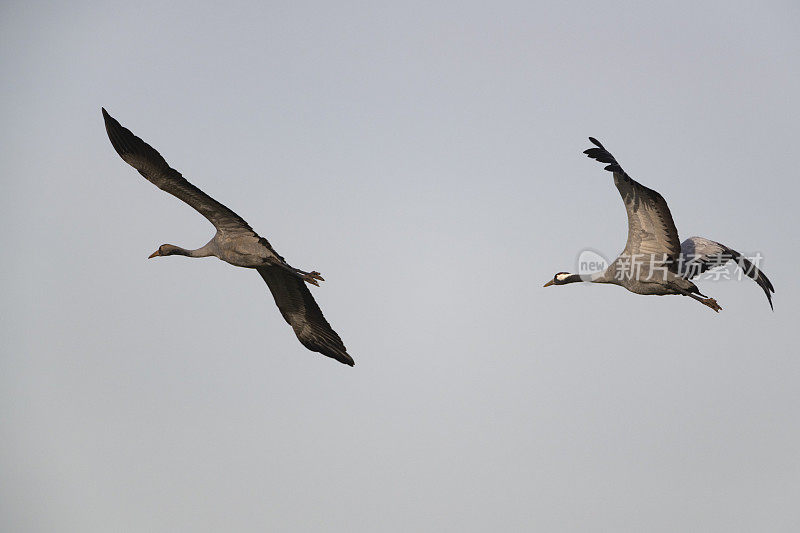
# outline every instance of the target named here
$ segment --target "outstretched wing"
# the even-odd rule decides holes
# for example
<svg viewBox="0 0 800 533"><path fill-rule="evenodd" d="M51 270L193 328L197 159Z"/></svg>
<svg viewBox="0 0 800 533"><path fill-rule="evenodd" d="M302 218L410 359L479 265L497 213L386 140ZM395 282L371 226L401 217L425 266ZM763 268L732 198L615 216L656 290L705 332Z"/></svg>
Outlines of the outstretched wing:
<svg viewBox="0 0 800 533"><path fill-rule="evenodd" d="M605 169L613 173L615 183L623 199L627 213L628 223L628 237L624 253L632 256L639 254L660 258L666 255L668 259L674 260L680 252L680 243L677 230L666 202L659 193L642 185L630 177L622 168L613 156L595 139L589 136L589 140L597 147L583 151L589 157L608 164Z"/></svg>
<svg viewBox="0 0 800 533"><path fill-rule="evenodd" d="M265 266L257 269L268 286L281 313L286 321L293 329L300 342L309 350L321 353L342 363L353 366L355 361L347 354L346 349L341 339L326 320L304 281L279 267L271 266Z"/></svg>
<svg viewBox="0 0 800 533"><path fill-rule="evenodd" d="M225 233L242 232L254 233L249 225L233 211L215 200L189 182L176 170L170 167L163 157L153 148L122 125L102 108L102 112L108 136L114 148L124 161L132 166L149 181L161 189L173 195L188 204L209 220L218 230Z"/></svg>
<svg viewBox="0 0 800 533"><path fill-rule="evenodd" d="M768 277L746 258L736 251L718 242L696 236L686 239L681 245L681 260L679 264L679 274L686 279L693 279L708 270L725 264L729 261L735 261L745 274L756 282L765 293L771 308L774 309L771 297L774 292L774 288Z"/></svg>

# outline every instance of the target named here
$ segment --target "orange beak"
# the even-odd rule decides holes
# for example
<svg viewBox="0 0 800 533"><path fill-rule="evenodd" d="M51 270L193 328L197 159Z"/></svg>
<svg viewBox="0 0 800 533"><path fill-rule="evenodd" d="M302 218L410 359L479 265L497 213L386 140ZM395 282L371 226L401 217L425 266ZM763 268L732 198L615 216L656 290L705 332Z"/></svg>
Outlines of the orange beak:
<svg viewBox="0 0 800 533"><path fill-rule="evenodd" d="M554 284L554 280L551 280L549 281L543 285L543 287L547 287L552 285Z"/></svg>
<svg viewBox="0 0 800 533"><path fill-rule="evenodd" d="M157 250L148 257L148 259L156 257L162 255L160 254L160 250L161 249Z"/></svg>

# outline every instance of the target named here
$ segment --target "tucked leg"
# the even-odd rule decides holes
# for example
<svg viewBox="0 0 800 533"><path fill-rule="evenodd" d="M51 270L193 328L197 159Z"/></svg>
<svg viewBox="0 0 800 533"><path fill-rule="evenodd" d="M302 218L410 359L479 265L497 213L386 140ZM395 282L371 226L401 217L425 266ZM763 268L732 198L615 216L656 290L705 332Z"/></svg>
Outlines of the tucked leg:
<svg viewBox="0 0 800 533"><path fill-rule="evenodd" d="M703 297L696 295L692 293L686 293L686 295L694 299L707 306L713 310L718 313L722 308L716 301L715 299L708 297Z"/></svg>
<svg viewBox="0 0 800 533"><path fill-rule="evenodd" d="M318 281L325 281L322 277L319 272L314 271L310 272L304 272L300 270L296 270L296 271L304 281L319 287Z"/></svg>

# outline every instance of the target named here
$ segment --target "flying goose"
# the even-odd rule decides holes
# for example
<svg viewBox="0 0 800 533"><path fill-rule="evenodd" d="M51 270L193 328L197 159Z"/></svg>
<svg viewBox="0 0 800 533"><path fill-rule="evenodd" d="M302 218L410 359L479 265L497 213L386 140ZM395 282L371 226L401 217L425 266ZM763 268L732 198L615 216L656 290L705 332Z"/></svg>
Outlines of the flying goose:
<svg viewBox="0 0 800 533"><path fill-rule="evenodd" d="M210 241L199 249L191 250L168 244L161 245L150 257L181 255L189 257L216 257L233 265L257 270L268 286L283 317L292 328L300 342L309 350L321 353L351 367L355 364L339 336L327 322L305 283L318 286L318 281L325 281L317 271L307 272L292 267L276 252L265 238L261 237L238 215L190 183L177 171L170 167L157 151L118 122L102 108L107 134L116 152L150 182L188 204L211 222L216 227L216 233Z"/></svg>
<svg viewBox="0 0 800 533"><path fill-rule="evenodd" d="M619 285L634 293L648 295L682 295L691 297L717 312L722 309L714 299L701 294L698 288L691 280L707 270L724 264L731 260L736 261L746 275L754 280L763 290L772 309L772 294L775 290L766 275L738 252L715 241L699 237L692 237L681 243L667 203L659 193L642 185L630 177L599 141L590 136L589 141L597 147L583 151L589 157L607 165L604 169L613 173L614 182L622 197L627 212L628 224L628 238L625 248L618 258L613 261L604 272L589 276L559 272L543 286L560 285L584 281Z"/></svg>

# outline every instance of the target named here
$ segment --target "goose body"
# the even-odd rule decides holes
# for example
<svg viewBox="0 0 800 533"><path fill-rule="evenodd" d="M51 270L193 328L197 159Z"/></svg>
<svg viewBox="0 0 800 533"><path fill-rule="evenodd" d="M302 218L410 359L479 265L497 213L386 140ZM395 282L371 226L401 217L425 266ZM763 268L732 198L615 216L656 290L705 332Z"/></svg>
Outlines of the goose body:
<svg viewBox="0 0 800 533"><path fill-rule="evenodd" d="M760 285L764 291L771 307L773 286L764 273L739 253L724 245L701 237L692 237L681 243L673 219L666 201L657 191L647 188L631 178L599 141L590 136L589 141L596 146L583 152L591 158L606 164L605 170L612 172L615 184L623 200L626 210L628 222L628 238L623 252L601 274L587 278L583 276L560 271L544 287L585 281L618 285L633 293L645 295L682 295L690 297L718 312L722 309L714 299L703 295L691 280L707 270L724 264L731 260L736 261L746 274Z"/></svg>
<svg viewBox="0 0 800 533"><path fill-rule="evenodd" d="M197 249L188 249L165 243L149 257L180 255L190 257L216 257L232 265L257 270L267 285L282 316L293 329L299 341L309 350L321 353L342 363L353 366L354 362L337 333L330 327L305 283L316 285L323 279L317 271L307 272L292 267L277 253L266 239L260 236L238 215L193 185L167 163L159 153L102 109L107 133L113 147L120 156L150 182L190 205L214 225L217 231L207 244Z"/></svg>

